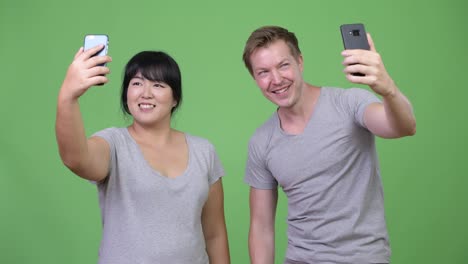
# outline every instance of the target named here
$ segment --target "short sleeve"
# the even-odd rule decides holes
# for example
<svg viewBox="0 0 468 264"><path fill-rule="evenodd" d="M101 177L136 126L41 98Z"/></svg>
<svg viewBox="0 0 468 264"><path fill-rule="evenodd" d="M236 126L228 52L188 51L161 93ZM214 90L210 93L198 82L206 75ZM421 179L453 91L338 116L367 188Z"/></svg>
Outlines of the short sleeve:
<svg viewBox="0 0 468 264"><path fill-rule="evenodd" d="M262 148L255 143L255 136L249 141L248 152L248 156L246 164L245 174L244 181L252 187L259 189L276 189L278 185L276 180L268 169L266 165L265 158L266 157L265 148Z"/></svg>
<svg viewBox="0 0 468 264"><path fill-rule="evenodd" d="M209 152L211 164L209 175L209 183L210 185L214 184L217 180L224 176L224 170L220 160L213 145L210 144L210 149L209 147L210 153Z"/></svg>
<svg viewBox="0 0 468 264"><path fill-rule="evenodd" d="M351 88L345 90L345 95L344 99L346 100L346 104L349 108L349 111L353 114L355 122L361 126L366 128L364 121L364 116L365 110L367 106L373 103L381 103L381 99L380 101L375 94L368 91L364 89L358 88Z"/></svg>
<svg viewBox="0 0 468 264"><path fill-rule="evenodd" d="M109 172L110 172L115 165L116 153L116 134L119 128L115 128L111 127L113 128L107 128L103 130L97 132L92 135L91 137L99 137L105 140L109 145L110 153ZM89 181L94 184L98 184L98 183L94 181Z"/></svg>

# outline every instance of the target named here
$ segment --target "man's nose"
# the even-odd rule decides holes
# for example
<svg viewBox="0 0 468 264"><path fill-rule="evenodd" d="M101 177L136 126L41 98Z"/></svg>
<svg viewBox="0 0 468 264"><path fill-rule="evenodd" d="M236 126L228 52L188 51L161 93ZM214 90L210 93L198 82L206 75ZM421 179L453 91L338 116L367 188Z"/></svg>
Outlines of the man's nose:
<svg viewBox="0 0 468 264"><path fill-rule="evenodd" d="M282 78L279 72L275 70L273 70L272 73L272 83L275 84L280 84L282 80Z"/></svg>

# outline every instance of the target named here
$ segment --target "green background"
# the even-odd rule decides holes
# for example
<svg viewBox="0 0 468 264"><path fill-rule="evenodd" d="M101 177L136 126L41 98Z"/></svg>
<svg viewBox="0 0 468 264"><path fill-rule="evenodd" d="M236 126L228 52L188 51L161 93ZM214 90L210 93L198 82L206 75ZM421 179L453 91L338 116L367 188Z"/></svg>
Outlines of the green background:
<svg viewBox="0 0 468 264"><path fill-rule="evenodd" d="M67 68L87 33L107 33L110 38L111 71L109 84L91 89L80 101L88 135L109 126L124 126L130 122L122 117L119 107L119 94L122 69L130 57L141 50L154 49L167 51L179 62L183 75L184 103L174 118L174 126L189 133L208 138L216 147L225 168L225 206L232 263L248 263L247 236L249 219L248 188L243 182L247 143L251 133L276 109L261 94L241 62L243 46L250 32L260 26L270 24L280 25L290 29L298 36L305 61L304 78L315 85L351 87L342 74L340 24L362 22L371 34L389 72L413 104L417 119L417 132L416 136L395 140L377 140L386 200L386 213L393 254L392 263L442 263L455 264L468 263L468 172L466 149L467 114L466 101L468 3L460 1L314 1L310 0L268 1L87 1L26 1L1 0L0 5L0 71L2 86L0 96L1 129L0 142L0 263L96 263L101 231L101 226L96 189L92 184L75 176L63 166L58 155L54 132L56 97ZM282 262L287 241L285 234L286 205L284 195L280 195L277 217L277 264Z"/></svg>

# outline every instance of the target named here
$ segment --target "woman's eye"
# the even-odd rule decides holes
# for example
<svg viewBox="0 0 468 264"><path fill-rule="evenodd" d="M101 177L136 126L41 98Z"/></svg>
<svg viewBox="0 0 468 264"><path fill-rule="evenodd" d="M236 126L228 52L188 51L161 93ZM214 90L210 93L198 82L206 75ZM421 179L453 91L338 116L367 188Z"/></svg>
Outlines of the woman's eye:
<svg viewBox="0 0 468 264"><path fill-rule="evenodd" d="M159 83L155 83L154 86L155 87L160 88L164 88L165 86Z"/></svg>
<svg viewBox="0 0 468 264"><path fill-rule="evenodd" d="M134 82L132 82L131 85L134 86L139 86L142 84L140 82L136 81Z"/></svg>

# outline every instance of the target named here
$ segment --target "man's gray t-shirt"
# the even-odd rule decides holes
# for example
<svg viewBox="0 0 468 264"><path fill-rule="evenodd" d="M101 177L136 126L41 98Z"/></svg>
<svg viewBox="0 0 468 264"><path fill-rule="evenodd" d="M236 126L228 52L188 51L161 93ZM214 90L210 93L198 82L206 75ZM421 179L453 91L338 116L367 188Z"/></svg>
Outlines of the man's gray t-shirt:
<svg viewBox="0 0 468 264"><path fill-rule="evenodd" d="M365 128L363 117L366 106L379 100L375 95L363 89L354 88L346 89L323 87L311 118L303 132L298 135L287 134L281 129L278 114L274 113L272 117L256 130L249 143L249 152L246 169L245 181L252 187L260 189L274 189L280 185L288 198L288 246L286 254L286 260L309 263L389 263L390 251L384 213L384 202L378 162L373 134Z"/></svg>
<svg viewBox="0 0 468 264"><path fill-rule="evenodd" d="M218 180L224 173L223 168L212 144L201 138L185 134L189 150L188 166L183 174L175 178L170 178L163 176L152 168L145 159L139 147L126 128L108 128L93 135L104 138L110 144L110 171L106 180L97 184L101 211L103 230L99 254L99 264L126 264L130 263L141 264L154 263L195 264L208 264L208 259L201 222L202 209L207 199L210 186Z"/></svg>

